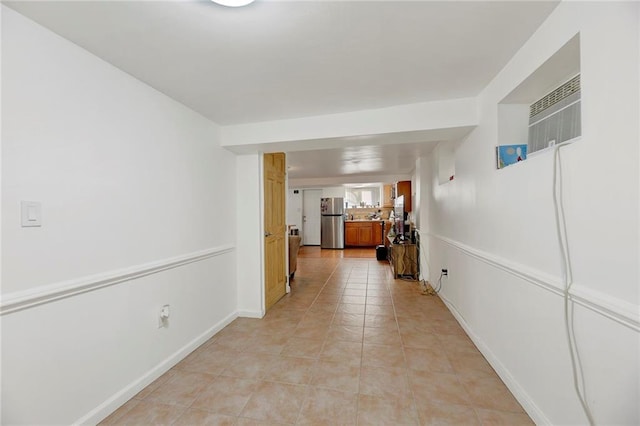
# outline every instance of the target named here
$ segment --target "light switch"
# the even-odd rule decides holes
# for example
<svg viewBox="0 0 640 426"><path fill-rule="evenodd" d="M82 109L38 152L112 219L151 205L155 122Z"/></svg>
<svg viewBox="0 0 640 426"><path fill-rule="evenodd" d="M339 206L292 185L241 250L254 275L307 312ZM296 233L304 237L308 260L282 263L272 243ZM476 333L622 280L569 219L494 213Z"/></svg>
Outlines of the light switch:
<svg viewBox="0 0 640 426"><path fill-rule="evenodd" d="M38 210L36 206L32 205L28 205L27 210L27 220L30 222L36 221L38 218Z"/></svg>
<svg viewBox="0 0 640 426"><path fill-rule="evenodd" d="M23 201L21 203L21 221L22 227L41 227L41 202Z"/></svg>

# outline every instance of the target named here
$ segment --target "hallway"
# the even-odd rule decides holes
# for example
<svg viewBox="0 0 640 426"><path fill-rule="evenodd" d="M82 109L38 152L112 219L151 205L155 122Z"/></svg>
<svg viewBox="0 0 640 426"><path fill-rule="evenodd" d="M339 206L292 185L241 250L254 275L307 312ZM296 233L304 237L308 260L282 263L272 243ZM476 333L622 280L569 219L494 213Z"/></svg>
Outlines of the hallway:
<svg viewBox="0 0 640 426"><path fill-rule="evenodd" d="M106 419L102 424L245 425L304 424L327 425L420 425L444 424L467 425L529 425L533 423L476 348L438 297L422 295L416 281L393 280L388 263L376 261L374 249L335 251L303 246L291 292L277 303L263 319L237 319Z"/></svg>

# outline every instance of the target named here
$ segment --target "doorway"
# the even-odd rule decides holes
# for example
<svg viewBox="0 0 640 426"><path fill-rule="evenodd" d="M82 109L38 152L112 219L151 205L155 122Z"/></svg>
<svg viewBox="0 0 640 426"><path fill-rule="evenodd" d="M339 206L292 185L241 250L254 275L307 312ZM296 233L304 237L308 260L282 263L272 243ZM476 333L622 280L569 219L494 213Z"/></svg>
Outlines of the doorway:
<svg viewBox="0 0 640 426"><path fill-rule="evenodd" d="M321 219L320 202L323 192L321 189L312 190L308 189L303 191L303 245L307 246L314 245L320 245L321 241L321 234L320 223Z"/></svg>

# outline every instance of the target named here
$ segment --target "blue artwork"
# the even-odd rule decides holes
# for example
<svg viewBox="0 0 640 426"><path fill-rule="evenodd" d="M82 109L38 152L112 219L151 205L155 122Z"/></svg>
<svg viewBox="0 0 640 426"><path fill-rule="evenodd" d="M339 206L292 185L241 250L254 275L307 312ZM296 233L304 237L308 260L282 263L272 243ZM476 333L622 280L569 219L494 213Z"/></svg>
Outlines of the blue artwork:
<svg viewBox="0 0 640 426"><path fill-rule="evenodd" d="M505 145L496 147L497 160L497 164L498 170L512 164L525 160L527 155L527 144L520 144L518 145Z"/></svg>

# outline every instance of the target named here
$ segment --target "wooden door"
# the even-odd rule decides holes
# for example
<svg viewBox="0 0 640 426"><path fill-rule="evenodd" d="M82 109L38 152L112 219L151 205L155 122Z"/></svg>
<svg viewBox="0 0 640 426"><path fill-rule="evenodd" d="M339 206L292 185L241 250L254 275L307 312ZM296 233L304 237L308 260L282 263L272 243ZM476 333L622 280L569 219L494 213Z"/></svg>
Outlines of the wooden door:
<svg viewBox="0 0 640 426"><path fill-rule="evenodd" d="M286 217L285 206L285 153L264 154L264 213L265 249L265 306L267 310L286 294L286 258L285 247L286 226L285 221Z"/></svg>

